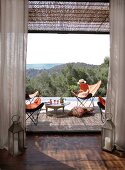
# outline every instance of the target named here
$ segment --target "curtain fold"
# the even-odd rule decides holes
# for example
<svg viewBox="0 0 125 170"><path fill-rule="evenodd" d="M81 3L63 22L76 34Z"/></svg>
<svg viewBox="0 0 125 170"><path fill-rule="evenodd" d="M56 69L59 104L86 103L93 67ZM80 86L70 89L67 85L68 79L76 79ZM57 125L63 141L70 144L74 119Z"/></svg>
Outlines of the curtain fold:
<svg viewBox="0 0 125 170"><path fill-rule="evenodd" d="M28 4L27 0L0 0L0 12L1 10L0 17L0 148L4 148L8 146L8 129L12 122L11 120L12 116L13 115L17 114L20 116L20 120L22 124L23 128L25 128L25 107L24 103L25 99L25 75L26 59L27 37L27 33L28 7L27 3Z"/></svg>
<svg viewBox="0 0 125 170"><path fill-rule="evenodd" d="M110 3L110 29L111 27L110 34L110 65L109 78L107 94L107 99L106 112L110 112L113 116L113 121L115 125L115 144L122 149L125 150L125 123L125 106L124 102L125 98L125 52L125 1L123 0L111 0Z"/></svg>

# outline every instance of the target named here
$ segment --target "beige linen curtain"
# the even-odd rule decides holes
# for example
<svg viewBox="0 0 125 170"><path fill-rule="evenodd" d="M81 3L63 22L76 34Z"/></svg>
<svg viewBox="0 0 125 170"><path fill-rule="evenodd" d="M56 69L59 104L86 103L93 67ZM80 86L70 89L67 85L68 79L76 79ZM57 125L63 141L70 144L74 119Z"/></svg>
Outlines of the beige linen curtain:
<svg viewBox="0 0 125 170"><path fill-rule="evenodd" d="M28 11L27 6L27 0L0 0L0 148L6 148L8 144L8 129L12 122L11 119L12 115L17 114L20 116L20 120L22 124L22 125L25 129L25 112L24 108L25 108L24 104L25 98L25 66L26 58L27 36L27 15Z"/></svg>
<svg viewBox="0 0 125 170"><path fill-rule="evenodd" d="M110 38L110 64L109 79L107 97L107 101L106 112L110 112L113 116L113 121L115 125L115 142L118 147L125 150L125 101L125 52L125 0L111 0L110 3L110 21L111 25Z"/></svg>

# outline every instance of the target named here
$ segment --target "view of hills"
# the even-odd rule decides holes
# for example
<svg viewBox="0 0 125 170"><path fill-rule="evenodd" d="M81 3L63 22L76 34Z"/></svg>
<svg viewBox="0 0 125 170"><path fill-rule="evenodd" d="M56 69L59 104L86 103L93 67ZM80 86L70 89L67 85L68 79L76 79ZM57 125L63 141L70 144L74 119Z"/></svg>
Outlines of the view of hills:
<svg viewBox="0 0 125 170"><path fill-rule="evenodd" d="M29 77L33 77L37 76L42 73L46 72L50 74L56 73L60 73L62 70L66 68L67 64L69 64L69 63L63 64L56 63L54 64L27 64L26 69L26 75ZM72 64L74 68L81 68L85 67L90 68L98 66L96 65L89 64L83 63L78 62L76 63L70 63L71 64Z"/></svg>
<svg viewBox="0 0 125 170"><path fill-rule="evenodd" d="M99 65L93 65L79 62L69 63L69 62L65 64L56 64L53 66L49 68L45 68L45 64L43 69L33 69L31 68L26 70L26 92L30 94L37 90L39 91L39 95L47 97L51 97L55 96L56 97L61 96L68 97L72 97L71 91L75 91L79 89L77 84L78 80L82 78L85 79L88 84L94 84L101 80L102 82L101 86L96 95L99 96L104 96L106 95L107 85L108 74L109 62L109 57L105 58L103 63Z"/></svg>
<svg viewBox="0 0 125 170"><path fill-rule="evenodd" d="M57 63L55 64L28 64L26 65L26 69L39 69L37 70L45 69L49 69L55 66L59 65L61 65Z"/></svg>

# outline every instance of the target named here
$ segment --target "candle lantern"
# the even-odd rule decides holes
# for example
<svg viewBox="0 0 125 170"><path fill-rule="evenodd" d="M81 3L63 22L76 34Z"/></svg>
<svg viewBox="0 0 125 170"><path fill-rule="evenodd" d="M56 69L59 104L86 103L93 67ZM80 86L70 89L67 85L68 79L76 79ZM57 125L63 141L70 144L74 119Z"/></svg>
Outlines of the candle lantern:
<svg viewBox="0 0 125 170"><path fill-rule="evenodd" d="M112 151L114 147L114 125L111 119L107 119L105 123L102 128L102 149L107 151L112 152Z"/></svg>
<svg viewBox="0 0 125 170"><path fill-rule="evenodd" d="M13 122L8 131L8 141L9 139L8 144L8 149L10 154L14 156L17 155L21 154L24 150L24 130L21 126L21 123L19 121L20 117L18 115L14 115L12 118L12 122Z"/></svg>

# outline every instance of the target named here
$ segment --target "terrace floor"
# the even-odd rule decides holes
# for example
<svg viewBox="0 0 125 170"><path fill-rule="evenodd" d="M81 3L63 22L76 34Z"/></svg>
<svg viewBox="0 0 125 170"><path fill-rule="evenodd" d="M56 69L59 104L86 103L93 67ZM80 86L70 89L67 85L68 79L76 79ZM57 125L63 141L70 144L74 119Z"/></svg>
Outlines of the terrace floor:
<svg viewBox="0 0 125 170"><path fill-rule="evenodd" d="M59 109L56 113L51 109L50 108L46 114L46 110L44 105L40 113L37 126L33 124L31 120L29 118L26 122L26 128L27 132L65 132L75 132L94 131L100 131L101 129L102 124L101 119L101 115L96 101L95 104L94 110L92 113L86 114L81 118L76 117L67 115L69 114L67 113L70 112L73 107L77 105L77 103L75 102L70 102L70 104L65 107L65 111L63 114L62 109Z"/></svg>

